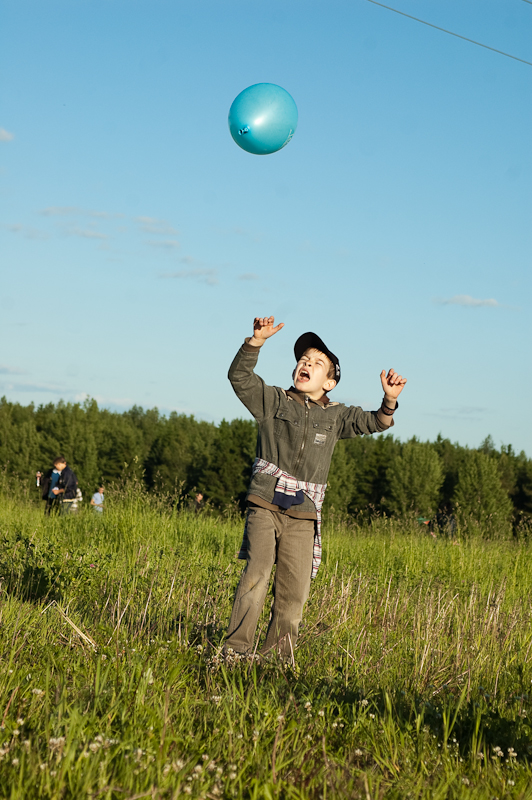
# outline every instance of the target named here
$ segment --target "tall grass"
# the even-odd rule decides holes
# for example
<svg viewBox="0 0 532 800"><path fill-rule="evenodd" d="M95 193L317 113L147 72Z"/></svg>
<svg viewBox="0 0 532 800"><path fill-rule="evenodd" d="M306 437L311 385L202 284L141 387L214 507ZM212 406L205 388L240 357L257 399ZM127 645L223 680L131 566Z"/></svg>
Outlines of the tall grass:
<svg viewBox="0 0 532 800"><path fill-rule="evenodd" d="M137 488L127 487L110 499L106 513L44 519L41 507L4 495L0 516L0 798L219 798L532 798L530 699L532 676L532 579L527 541L433 538L414 524L383 519L357 526L329 520L324 529L324 560L308 602L293 665L278 662L224 661L218 656L242 564L235 560L243 527L240 519L190 514L169 498L150 498ZM269 616L266 608L258 626L264 634Z"/></svg>

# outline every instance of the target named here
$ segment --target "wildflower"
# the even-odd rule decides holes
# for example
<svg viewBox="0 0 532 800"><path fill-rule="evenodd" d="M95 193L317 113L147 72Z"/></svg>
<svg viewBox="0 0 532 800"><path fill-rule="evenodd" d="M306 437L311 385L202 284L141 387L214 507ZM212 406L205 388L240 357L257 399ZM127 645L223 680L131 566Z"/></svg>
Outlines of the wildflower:
<svg viewBox="0 0 532 800"><path fill-rule="evenodd" d="M100 749L101 745L97 742L93 742L89 744L89 748L91 752L95 753Z"/></svg>
<svg viewBox="0 0 532 800"><path fill-rule="evenodd" d="M284 721L285 718L283 714L281 714L277 716L277 721L280 722Z"/></svg>
<svg viewBox="0 0 532 800"><path fill-rule="evenodd" d="M32 693L38 697L39 697L44 694L44 690L38 688L34 688L32 691Z"/></svg>
<svg viewBox="0 0 532 800"><path fill-rule="evenodd" d="M332 724L332 728L337 728L337 723L335 722Z"/></svg>
<svg viewBox="0 0 532 800"><path fill-rule="evenodd" d="M311 739L311 737L308 733L305 737L305 739L310 741Z"/></svg>
<svg viewBox="0 0 532 800"><path fill-rule="evenodd" d="M172 769L172 765L167 763L163 768L163 776L166 777L171 770Z"/></svg>
<svg viewBox="0 0 532 800"><path fill-rule="evenodd" d="M45 770L47 765L45 763L41 763L39 766L39 767L41 771Z"/></svg>
<svg viewBox="0 0 532 800"><path fill-rule="evenodd" d="M51 737L49 740L49 746L52 751L58 750L62 748L65 742L65 737Z"/></svg>
<svg viewBox="0 0 532 800"><path fill-rule="evenodd" d="M107 656L104 654L101 655L101 660L103 661L107 659Z"/></svg>
<svg viewBox="0 0 532 800"><path fill-rule="evenodd" d="M370 712L369 716L371 719L375 719L375 714L371 713Z"/></svg>
<svg viewBox="0 0 532 800"><path fill-rule="evenodd" d="M30 740L24 740L23 743L24 748L29 751L31 744Z"/></svg>
<svg viewBox="0 0 532 800"><path fill-rule="evenodd" d="M230 772L228 777L229 777L230 780L235 780L237 776L236 773L237 772Z"/></svg>
<svg viewBox="0 0 532 800"><path fill-rule="evenodd" d="M235 764L232 764L228 766L231 771L235 771L237 769L237 765Z"/></svg>
<svg viewBox="0 0 532 800"><path fill-rule="evenodd" d="M507 783L510 786L514 786L515 784L516 783L512 780L508 780Z"/></svg>
<svg viewBox="0 0 532 800"><path fill-rule="evenodd" d="M462 783L465 785L469 785L470 783L469 779L467 777L463 777L462 779Z"/></svg>
<svg viewBox="0 0 532 800"><path fill-rule="evenodd" d="M17 766L19 763L19 759L17 758L13 758L12 763L13 766Z"/></svg>
<svg viewBox="0 0 532 800"><path fill-rule="evenodd" d="M368 706L369 702L368 700L364 698L360 702L361 705L365 707Z"/></svg>
<svg viewBox="0 0 532 800"><path fill-rule="evenodd" d="M202 766L198 764L198 765L195 766L193 771L198 774L202 772L203 768Z"/></svg>
<svg viewBox="0 0 532 800"><path fill-rule="evenodd" d="M17 724L21 726L24 725L24 719L19 717L17 720Z"/></svg>
<svg viewBox="0 0 532 800"><path fill-rule="evenodd" d="M308 701L304 703L304 708L308 710L309 709L310 709L312 704L310 703L312 702Z"/></svg>
<svg viewBox="0 0 532 800"><path fill-rule="evenodd" d="M325 713L324 710L319 710L318 713L319 716L324 717Z"/></svg>
<svg viewBox="0 0 532 800"><path fill-rule="evenodd" d="M56 770L51 770L50 772L50 776L53 777L55 777L57 774Z"/></svg>
<svg viewBox="0 0 532 800"><path fill-rule="evenodd" d="M202 760L205 761L207 761L209 758L208 754L203 754L202 756Z"/></svg>
<svg viewBox="0 0 532 800"><path fill-rule="evenodd" d="M242 739L243 737L243 733L242 735L241 733L237 735L237 739Z"/></svg>
<svg viewBox="0 0 532 800"><path fill-rule="evenodd" d="M258 730L254 729L252 739L253 737L253 741L257 741L259 739L260 735Z"/></svg>
<svg viewBox="0 0 532 800"><path fill-rule="evenodd" d="M363 751L358 748L354 751L355 756L359 757L363 755Z"/></svg>
<svg viewBox="0 0 532 800"><path fill-rule="evenodd" d="M511 746L508 750L508 754L510 757L511 758L515 758L517 757L517 753Z"/></svg>
<svg viewBox="0 0 532 800"><path fill-rule="evenodd" d="M191 794L192 790L193 789L189 786L185 786L184 788L184 792L188 794Z"/></svg>
<svg viewBox="0 0 532 800"><path fill-rule="evenodd" d="M173 763L175 768L177 768L177 770L181 770L185 766L185 762L181 759L178 759L174 762Z"/></svg>
<svg viewBox="0 0 532 800"><path fill-rule="evenodd" d="M14 737L18 737L20 733L20 730L18 729L14 729L12 733L12 734Z"/></svg>
<svg viewBox="0 0 532 800"><path fill-rule="evenodd" d="M213 695L215 696L211 696L211 700L217 704L221 701L222 697L218 695Z"/></svg>
<svg viewBox="0 0 532 800"><path fill-rule="evenodd" d="M219 767L217 767L216 770L216 774L220 776L223 774L223 768Z"/></svg>

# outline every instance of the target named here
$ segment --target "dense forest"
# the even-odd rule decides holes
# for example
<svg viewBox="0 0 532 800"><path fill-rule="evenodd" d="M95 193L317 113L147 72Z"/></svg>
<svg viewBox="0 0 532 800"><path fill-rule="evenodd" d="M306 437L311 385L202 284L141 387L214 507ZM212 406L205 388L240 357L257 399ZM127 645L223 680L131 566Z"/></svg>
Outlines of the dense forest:
<svg viewBox="0 0 532 800"><path fill-rule="evenodd" d="M36 496L35 471L49 469L55 456L62 453L76 473L83 493L93 492L100 481L108 484L132 475L143 481L147 490L181 494L184 499L201 490L211 507L221 509L237 504L243 506L255 450L256 428L252 421L238 419L216 425L181 414L161 415L157 409L144 410L136 406L120 414L99 408L94 399L81 404L60 403L41 406L25 406L0 399L0 464L6 477L15 478ZM489 436L476 450L463 447L439 436L435 442L399 441L389 434L338 442L333 459L325 508L346 515L382 513L393 516L409 514L432 517L440 510L450 511L484 525L489 521L521 528L532 525L532 460L506 445L497 450Z"/></svg>

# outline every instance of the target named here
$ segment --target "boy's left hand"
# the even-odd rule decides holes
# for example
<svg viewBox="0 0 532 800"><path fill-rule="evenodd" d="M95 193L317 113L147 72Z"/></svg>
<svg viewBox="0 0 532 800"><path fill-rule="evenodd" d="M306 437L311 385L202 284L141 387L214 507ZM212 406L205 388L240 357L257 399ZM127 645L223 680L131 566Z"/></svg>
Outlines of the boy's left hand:
<svg viewBox="0 0 532 800"><path fill-rule="evenodd" d="M382 385L385 395L391 399L396 399L402 391L407 381L408 380L397 373L391 368L386 375L386 370L382 371L380 375Z"/></svg>

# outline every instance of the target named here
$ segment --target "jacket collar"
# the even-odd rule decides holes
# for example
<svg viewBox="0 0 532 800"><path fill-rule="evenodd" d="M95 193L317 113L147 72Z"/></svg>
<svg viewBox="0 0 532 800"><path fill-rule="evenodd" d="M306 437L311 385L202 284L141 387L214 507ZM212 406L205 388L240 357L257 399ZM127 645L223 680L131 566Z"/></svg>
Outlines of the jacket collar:
<svg viewBox="0 0 532 800"><path fill-rule="evenodd" d="M285 391L286 395L300 404L303 405L305 404L305 393L297 390L292 386L291 388ZM336 405L330 401L327 395L323 395L323 397L319 400L315 401L309 398L309 402L317 405L323 408L329 407L327 406L332 405Z"/></svg>

